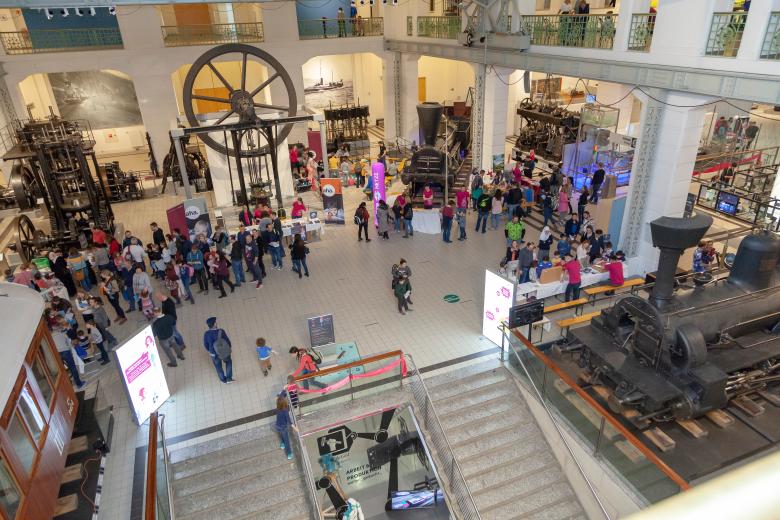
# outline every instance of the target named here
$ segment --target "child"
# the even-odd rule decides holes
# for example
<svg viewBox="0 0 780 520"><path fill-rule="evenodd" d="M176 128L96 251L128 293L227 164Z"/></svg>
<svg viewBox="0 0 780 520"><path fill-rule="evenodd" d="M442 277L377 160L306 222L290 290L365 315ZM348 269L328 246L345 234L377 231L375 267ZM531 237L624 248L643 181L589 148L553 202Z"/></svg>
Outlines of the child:
<svg viewBox="0 0 780 520"><path fill-rule="evenodd" d="M88 347L89 349L90 339L86 335L84 331L79 329L76 334L76 337L72 339L72 342L74 349L79 357L83 360L87 360L89 356Z"/></svg>
<svg viewBox="0 0 780 520"><path fill-rule="evenodd" d="M458 211L456 214L456 220L458 224L459 228L459 236L458 240L461 241L466 240L466 214L464 210L464 212Z"/></svg>
<svg viewBox="0 0 780 520"><path fill-rule="evenodd" d="M291 421L287 399L281 396L278 396L276 404L276 420L274 426L275 429L279 435L280 441L280 448L286 451L285 452L288 460L292 460L293 456L292 447L290 442L288 429L291 427L295 428Z"/></svg>
<svg viewBox="0 0 780 520"><path fill-rule="evenodd" d="M104 346L104 340L102 335L98 328L94 322L87 322L86 326L87 332L89 335L89 339L99 350L101 354L101 365L109 364L110 360Z"/></svg>
<svg viewBox="0 0 780 520"><path fill-rule="evenodd" d="M299 403L298 398L298 387L295 381L294 376L288 374L287 380L287 384L286 386L279 395L286 397L288 393L292 404L293 408L297 408Z"/></svg>
<svg viewBox="0 0 780 520"><path fill-rule="evenodd" d="M262 337L256 339L256 348L258 356L260 361L264 376L268 376L268 371L272 368L271 363L271 355L275 355L277 353L270 347L266 346L266 340Z"/></svg>
<svg viewBox="0 0 780 520"><path fill-rule="evenodd" d="M143 289L139 297L139 305L141 310L148 320L152 321L154 317L154 307L152 299L149 293L148 289Z"/></svg>

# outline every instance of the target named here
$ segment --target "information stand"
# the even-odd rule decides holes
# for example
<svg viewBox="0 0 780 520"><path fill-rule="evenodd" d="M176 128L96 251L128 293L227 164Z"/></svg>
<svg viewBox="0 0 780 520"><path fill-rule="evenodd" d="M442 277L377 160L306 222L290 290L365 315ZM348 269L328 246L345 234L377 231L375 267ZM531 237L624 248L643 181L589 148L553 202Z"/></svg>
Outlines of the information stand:
<svg viewBox="0 0 780 520"><path fill-rule="evenodd" d="M315 347L335 343L335 336L332 313L308 318L307 322L310 338L310 343L311 347Z"/></svg>

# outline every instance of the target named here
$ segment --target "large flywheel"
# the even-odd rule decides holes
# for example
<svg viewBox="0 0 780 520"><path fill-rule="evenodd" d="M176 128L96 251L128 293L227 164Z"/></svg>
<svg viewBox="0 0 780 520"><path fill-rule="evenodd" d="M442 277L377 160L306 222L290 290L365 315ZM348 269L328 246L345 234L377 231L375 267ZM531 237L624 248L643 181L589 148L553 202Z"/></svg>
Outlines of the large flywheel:
<svg viewBox="0 0 780 520"><path fill-rule="evenodd" d="M22 164L15 164L12 169L9 181L9 186L13 191L18 207L23 210L31 209L37 206L37 201L42 195L40 187L32 170L29 166Z"/></svg>
<svg viewBox="0 0 780 520"><path fill-rule="evenodd" d="M16 219L16 226L14 249L20 256L23 262L28 262L40 255L43 250L51 245L51 241L43 231L36 229L29 217L25 215L19 215Z"/></svg>
<svg viewBox="0 0 780 520"><path fill-rule="evenodd" d="M184 108L189 124L193 127L202 126L195 113L194 103L198 101L217 103L225 113L208 125L220 125L230 118L238 116L239 122L250 122L263 118L295 116L297 109L297 98L294 85L289 75L279 61L269 54L255 47L244 44L225 44L213 48L199 57L191 67L184 82ZM212 74L218 81L216 90L227 90L225 95L205 95L195 91L195 84L199 76ZM237 58L240 63L240 82L229 82L213 63L220 61L232 61ZM208 134L200 134L199 138L209 147L227 155L236 156L230 143L221 143ZM253 62L265 66L268 78L256 84L248 84L248 65ZM246 158L268 154L268 144L253 149L241 147L240 156ZM273 82L282 82L286 91L286 99L267 98ZM276 137L278 143L284 140L292 130L293 124L287 124L280 128Z"/></svg>

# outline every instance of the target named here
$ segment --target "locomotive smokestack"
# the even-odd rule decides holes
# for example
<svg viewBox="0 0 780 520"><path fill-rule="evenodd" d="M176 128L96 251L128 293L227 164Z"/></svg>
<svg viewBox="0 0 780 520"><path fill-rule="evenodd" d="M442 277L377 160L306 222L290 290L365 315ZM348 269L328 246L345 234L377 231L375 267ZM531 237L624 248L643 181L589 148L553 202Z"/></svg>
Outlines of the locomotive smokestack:
<svg viewBox="0 0 780 520"><path fill-rule="evenodd" d="M417 105L417 110L419 122L420 142L426 146L434 147L436 143L440 119L443 112L443 106L438 103L432 102L426 102Z"/></svg>
<svg viewBox="0 0 780 520"><path fill-rule="evenodd" d="M712 216L697 214L689 218L662 217L650 222L653 245L660 249L660 254L656 278L650 300L656 307L660 309L668 305L673 298L674 278L680 257L686 249L696 246L713 222Z"/></svg>

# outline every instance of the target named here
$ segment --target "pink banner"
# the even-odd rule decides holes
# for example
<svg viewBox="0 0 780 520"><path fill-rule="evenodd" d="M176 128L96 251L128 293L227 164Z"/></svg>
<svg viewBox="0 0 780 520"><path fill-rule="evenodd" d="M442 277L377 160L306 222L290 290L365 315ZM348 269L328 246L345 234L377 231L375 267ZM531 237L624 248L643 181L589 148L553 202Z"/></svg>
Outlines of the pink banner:
<svg viewBox="0 0 780 520"><path fill-rule="evenodd" d="M139 376L149 368L151 367L151 363L148 352L144 352L141 357L137 360L125 370L125 376L128 384L131 383Z"/></svg>
<svg viewBox="0 0 780 520"><path fill-rule="evenodd" d="M360 374L349 374L341 380L321 389L306 389L296 384L292 385L286 385L289 392L291 388L299 393L317 393L322 394L336 390L346 385L352 380L374 377L390 371L400 365L402 378L406 376L407 370L405 359L402 357L388 365L371 371Z"/></svg>
<svg viewBox="0 0 780 520"><path fill-rule="evenodd" d="M372 165L372 184L373 196L374 218L375 226L378 226L377 210L380 200L385 200L386 195L385 178L385 169L384 164L377 162Z"/></svg>

